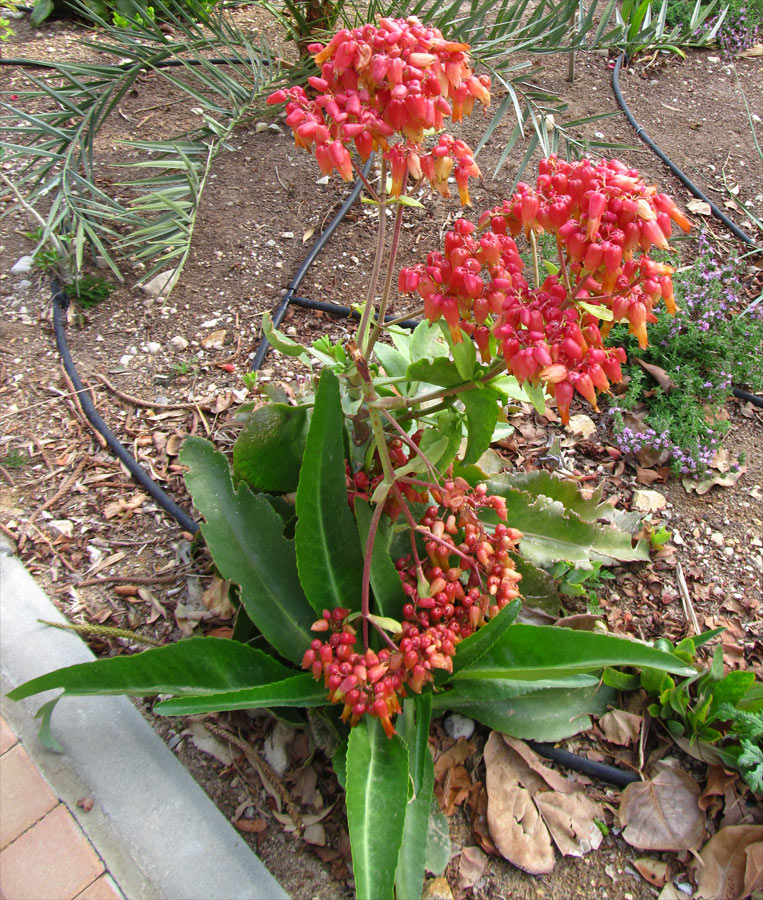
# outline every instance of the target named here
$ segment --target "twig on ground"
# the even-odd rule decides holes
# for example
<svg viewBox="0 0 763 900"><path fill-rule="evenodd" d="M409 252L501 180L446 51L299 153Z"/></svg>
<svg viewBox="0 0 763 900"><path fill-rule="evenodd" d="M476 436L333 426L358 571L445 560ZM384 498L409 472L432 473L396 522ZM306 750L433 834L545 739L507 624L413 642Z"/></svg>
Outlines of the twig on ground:
<svg viewBox="0 0 763 900"><path fill-rule="evenodd" d="M694 630L695 634L700 635L700 628L691 599L688 588L682 568L681 563L677 560L676 567L676 577L679 590L681 597L684 614Z"/></svg>
<svg viewBox="0 0 763 900"><path fill-rule="evenodd" d="M102 381L108 390L120 399L139 407L161 409L180 409L193 411L197 409L198 404L186 402L169 403L146 400L122 391L115 387L105 376L100 373L93 373L95 377Z"/></svg>
<svg viewBox="0 0 763 900"><path fill-rule="evenodd" d="M223 728L205 719L204 726L212 734L228 742L243 752L248 761L257 771L263 781L267 780L268 784L278 793L289 815L299 830L303 827L300 813L289 792L279 776L253 746L243 739Z"/></svg>

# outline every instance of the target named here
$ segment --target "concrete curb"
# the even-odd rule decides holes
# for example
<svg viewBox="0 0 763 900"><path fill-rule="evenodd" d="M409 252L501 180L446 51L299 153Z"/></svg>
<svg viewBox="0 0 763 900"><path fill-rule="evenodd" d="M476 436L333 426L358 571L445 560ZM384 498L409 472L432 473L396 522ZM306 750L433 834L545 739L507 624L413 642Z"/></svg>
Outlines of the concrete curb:
<svg viewBox="0 0 763 900"><path fill-rule="evenodd" d="M25 681L60 667L91 661L95 656L75 634L43 626L37 620L66 621L0 537L0 671L2 675L2 713L23 739L26 748L46 778L77 819L128 900L289 900L288 896L132 704L124 697L71 697L60 702L53 717L54 734L66 750L62 756L43 749L35 737L40 723L32 717L40 706L57 693L52 691L15 704L5 698L6 692ZM86 796L94 798L95 808L85 814L75 806L78 799Z"/></svg>

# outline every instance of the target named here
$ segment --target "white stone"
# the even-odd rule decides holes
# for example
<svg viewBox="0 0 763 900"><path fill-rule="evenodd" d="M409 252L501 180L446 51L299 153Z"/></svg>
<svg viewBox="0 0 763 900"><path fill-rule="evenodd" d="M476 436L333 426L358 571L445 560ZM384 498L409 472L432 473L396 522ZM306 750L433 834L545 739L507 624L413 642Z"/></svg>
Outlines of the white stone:
<svg viewBox="0 0 763 900"><path fill-rule="evenodd" d="M128 368L134 357L129 354L125 354L120 357L120 365Z"/></svg>
<svg viewBox="0 0 763 900"><path fill-rule="evenodd" d="M161 344L157 342L151 341L146 344L146 348L149 354L154 355L158 354L161 349Z"/></svg>
<svg viewBox="0 0 763 900"><path fill-rule="evenodd" d="M654 512L665 508L667 503L666 497L657 491L651 490L635 490L633 494L632 508L642 512Z"/></svg>
<svg viewBox="0 0 763 900"><path fill-rule="evenodd" d="M710 539L715 545L719 546L723 546L724 542L724 536L719 532L713 532L710 537Z"/></svg>
<svg viewBox="0 0 763 900"><path fill-rule="evenodd" d="M475 729L475 725L474 721L467 717L456 713L452 713L445 718L443 723L446 733L452 738L457 740L462 737L468 740L473 734Z"/></svg>
<svg viewBox="0 0 763 900"><path fill-rule="evenodd" d="M201 323L201 328L213 328L217 326L219 322L219 318L214 318L205 321Z"/></svg>
<svg viewBox="0 0 763 900"><path fill-rule="evenodd" d="M142 291L151 297L157 297L161 295L167 286L174 273L174 270L164 271L159 273L141 286Z"/></svg>
<svg viewBox="0 0 763 900"><path fill-rule="evenodd" d="M17 289L22 291L31 288L33 283L29 279L24 279L17 284Z"/></svg>
<svg viewBox="0 0 763 900"><path fill-rule="evenodd" d="M18 275L27 274L31 272L34 266L34 257L30 255L24 255L10 269L11 274Z"/></svg>
<svg viewBox="0 0 763 900"><path fill-rule="evenodd" d="M67 538L72 538L74 524L71 520L65 519L61 519L59 520L52 520L48 523L51 528Z"/></svg>
<svg viewBox="0 0 763 900"><path fill-rule="evenodd" d="M178 351L182 351L188 348L189 344L188 340L183 337L179 335L172 337L169 342L172 347Z"/></svg>

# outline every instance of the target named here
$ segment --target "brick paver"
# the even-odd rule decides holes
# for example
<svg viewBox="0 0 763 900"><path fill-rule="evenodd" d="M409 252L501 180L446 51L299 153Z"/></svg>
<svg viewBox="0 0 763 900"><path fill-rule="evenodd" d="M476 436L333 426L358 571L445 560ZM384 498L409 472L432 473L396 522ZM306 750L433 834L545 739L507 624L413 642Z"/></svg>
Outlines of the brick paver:
<svg viewBox="0 0 763 900"><path fill-rule="evenodd" d="M124 900L123 896L116 886L112 878L108 874L104 874L74 899L76 900Z"/></svg>
<svg viewBox="0 0 763 900"><path fill-rule="evenodd" d="M0 894L9 900L72 900L96 880L105 871L102 862L80 830L76 822L64 805L60 804L0 852Z"/></svg>
<svg viewBox="0 0 763 900"><path fill-rule="evenodd" d="M14 733L10 728L2 716L0 716L0 755L4 753L17 743L18 739Z"/></svg>
<svg viewBox="0 0 763 900"><path fill-rule="evenodd" d="M58 799L40 774L21 744L18 743L0 757L0 840L0 850L2 850L56 806Z"/></svg>

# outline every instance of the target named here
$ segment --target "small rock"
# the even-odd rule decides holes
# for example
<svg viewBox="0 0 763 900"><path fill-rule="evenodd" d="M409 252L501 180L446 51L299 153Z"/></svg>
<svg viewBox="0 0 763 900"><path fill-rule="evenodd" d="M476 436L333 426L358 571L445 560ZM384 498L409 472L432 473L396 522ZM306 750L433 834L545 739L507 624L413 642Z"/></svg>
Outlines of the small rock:
<svg viewBox="0 0 763 900"><path fill-rule="evenodd" d="M446 732L450 737L456 740L462 737L468 740L474 732L475 726L474 721L467 717L457 713L453 713L445 717L443 724Z"/></svg>
<svg viewBox="0 0 763 900"><path fill-rule="evenodd" d="M211 333L201 341L201 346L205 349L222 349L224 345L226 337L226 329L220 329Z"/></svg>
<svg viewBox="0 0 763 900"><path fill-rule="evenodd" d="M287 748L294 740L295 731L281 721L277 721L272 731L263 743L263 755L270 766L281 778L284 774L289 764L289 756Z"/></svg>
<svg viewBox="0 0 763 900"><path fill-rule="evenodd" d="M276 123L272 123L268 125L268 131L279 135L284 133L282 128Z"/></svg>
<svg viewBox="0 0 763 900"><path fill-rule="evenodd" d="M124 354L120 359L120 365L125 368L129 367L129 365L132 361L134 357L129 354Z"/></svg>
<svg viewBox="0 0 763 900"><path fill-rule="evenodd" d="M255 126L255 133L257 134L262 133L268 130L268 122L258 122Z"/></svg>
<svg viewBox="0 0 763 900"><path fill-rule="evenodd" d="M720 61L720 57L716 56L708 56L706 60L710 63L719 63Z"/></svg>
<svg viewBox="0 0 763 900"><path fill-rule="evenodd" d="M328 175L324 175L317 179L315 183L318 185L326 185L328 184L330 179Z"/></svg>
<svg viewBox="0 0 763 900"><path fill-rule="evenodd" d="M27 274L31 272L34 266L34 257L30 255L24 255L10 269L11 274L18 275Z"/></svg>
<svg viewBox="0 0 763 900"><path fill-rule="evenodd" d="M161 295L167 286L175 270L164 271L159 273L141 286L142 291L148 295L153 297L157 297Z"/></svg>
<svg viewBox="0 0 763 900"><path fill-rule="evenodd" d="M657 491L651 490L635 490L633 494L632 508L642 512L655 512L665 508L667 503L666 497Z"/></svg>
<svg viewBox="0 0 763 900"><path fill-rule="evenodd" d="M158 354L161 349L161 344L157 342L151 341L146 344L146 348L149 354L154 355Z"/></svg>
<svg viewBox="0 0 763 900"><path fill-rule="evenodd" d="M294 237L294 233L290 231L286 231L281 233L281 238L286 239L293 239Z"/></svg>
<svg viewBox="0 0 763 900"><path fill-rule="evenodd" d="M169 385L173 380L173 376L170 374L162 373L158 373L153 376L153 383L158 385L165 386Z"/></svg>
<svg viewBox="0 0 763 900"><path fill-rule="evenodd" d="M724 536L719 532L713 532L710 536L711 542L718 546L723 546L724 542Z"/></svg>
<svg viewBox="0 0 763 900"><path fill-rule="evenodd" d="M23 291L29 289L33 283L27 279L23 279L18 283L17 288L18 290Z"/></svg>
<svg viewBox="0 0 763 900"><path fill-rule="evenodd" d="M453 900L453 895L447 880L443 877L437 877L427 883L423 895L423 900Z"/></svg>
<svg viewBox="0 0 763 900"><path fill-rule="evenodd" d="M74 524L71 520L63 519L58 520L52 520L48 523L51 529L68 538L72 538Z"/></svg>
<svg viewBox="0 0 763 900"><path fill-rule="evenodd" d="M188 340L181 336L177 335L170 339L169 343L175 350L182 351L188 348L189 344Z"/></svg>

